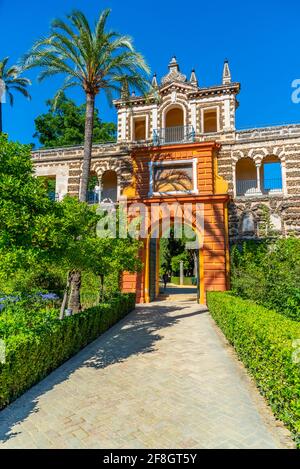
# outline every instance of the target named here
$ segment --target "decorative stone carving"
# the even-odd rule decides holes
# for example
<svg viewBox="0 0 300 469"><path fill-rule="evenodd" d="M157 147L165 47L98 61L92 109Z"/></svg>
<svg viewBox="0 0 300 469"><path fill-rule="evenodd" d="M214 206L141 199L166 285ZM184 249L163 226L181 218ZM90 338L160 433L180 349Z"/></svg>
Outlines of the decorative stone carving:
<svg viewBox="0 0 300 469"><path fill-rule="evenodd" d="M281 232L282 230L282 222L281 217L277 214L271 214L270 217L270 223L273 230L276 231Z"/></svg>
<svg viewBox="0 0 300 469"><path fill-rule="evenodd" d="M242 232L244 235L247 234L252 234L252 236L255 232L255 223L253 214L250 212L243 214L242 223Z"/></svg>
<svg viewBox="0 0 300 469"><path fill-rule="evenodd" d="M161 81L162 85L165 85L172 82L177 81L182 82L186 82L187 77L186 76L180 72L178 63L177 62L176 57L173 57L169 65L169 73L162 78Z"/></svg>

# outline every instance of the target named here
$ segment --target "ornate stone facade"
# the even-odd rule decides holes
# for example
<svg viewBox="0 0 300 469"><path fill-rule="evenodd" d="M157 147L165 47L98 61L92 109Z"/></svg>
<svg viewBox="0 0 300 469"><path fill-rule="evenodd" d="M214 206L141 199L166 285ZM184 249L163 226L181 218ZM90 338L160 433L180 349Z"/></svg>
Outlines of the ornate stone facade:
<svg viewBox="0 0 300 469"><path fill-rule="evenodd" d="M230 240L234 242L240 239L264 236L266 223L271 230L282 234L295 233L300 235L300 125L277 126L243 131L236 130L235 116L238 105L237 98L240 88L239 83L233 82L227 60L224 64L221 84L209 87L202 87L193 69L189 80L181 72L174 56L169 65L169 72L158 85L157 77L153 76L151 92L145 97L138 97L133 94L115 101L118 117L117 144L94 145L91 171L98 177L100 184L103 177L108 171L115 171L118 183L118 196L132 186L133 168L132 153L135 148L204 142L208 141L217 142L220 146L218 154L218 176L228 181L228 192L230 196L229 211L229 226ZM37 176L56 177L56 191L60 199L66 194L77 195L79 191L83 152L82 146L49 150L39 150L32 153ZM276 166L278 174L275 178L268 180L266 176L269 162Z"/></svg>

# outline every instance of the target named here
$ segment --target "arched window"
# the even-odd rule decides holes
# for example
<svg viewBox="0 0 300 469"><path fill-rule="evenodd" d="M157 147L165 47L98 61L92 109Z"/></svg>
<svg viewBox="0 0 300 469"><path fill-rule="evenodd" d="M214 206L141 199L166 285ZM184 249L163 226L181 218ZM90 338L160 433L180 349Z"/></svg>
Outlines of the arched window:
<svg viewBox="0 0 300 469"><path fill-rule="evenodd" d="M165 119L165 135L164 137L165 143L171 143L180 142L184 140L185 133L184 132L184 112L182 108L177 106L172 108L166 112Z"/></svg>
<svg viewBox="0 0 300 469"><path fill-rule="evenodd" d="M217 109L205 109L203 112L203 129L204 133L213 133L218 131L217 118Z"/></svg>
<svg viewBox="0 0 300 469"><path fill-rule="evenodd" d="M166 114L165 123L166 128L170 127L183 126L184 124L184 116L183 109L180 107L174 107L169 110Z"/></svg>
<svg viewBox="0 0 300 469"><path fill-rule="evenodd" d="M146 140L146 118L144 117L140 118L138 118L134 119L134 133L133 140L136 141L142 141Z"/></svg>
<svg viewBox="0 0 300 469"><path fill-rule="evenodd" d="M258 192L257 185L257 172L255 162L250 158L242 158L237 162L236 167L236 195L239 196L251 195Z"/></svg>
<svg viewBox="0 0 300 469"><path fill-rule="evenodd" d="M102 201L117 202L118 198L118 179L117 174L116 172L112 170L108 170L103 174L102 179L102 184L101 199Z"/></svg>
<svg viewBox="0 0 300 469"><path fill-rule="evenodd" d="M278 157L273 155L269 155L262 160L261 170L260 177L261 175L262 189L263 193L282 192L282 171L281 162Z"/></svg>
<svg viewBox="0 0 300 469"><path fill-rule="evenodd" d="M88 184L87 202L90 204L96 204L100 202L100 189L99 180L97 175L95 171L91 171Z"/></svg>

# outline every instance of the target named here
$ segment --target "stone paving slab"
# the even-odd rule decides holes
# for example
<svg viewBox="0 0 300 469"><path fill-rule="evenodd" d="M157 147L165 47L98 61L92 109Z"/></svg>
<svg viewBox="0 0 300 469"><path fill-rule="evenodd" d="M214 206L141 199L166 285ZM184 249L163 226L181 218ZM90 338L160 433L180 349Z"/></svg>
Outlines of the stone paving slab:
<svg viewBox="0 0 300 469"><path fill-rule="evenodd" d="M206 310L195 304L160 302L138 308L119 323L0 413L0 449L13 448L178 448L279 448L292 446L288 432L277 425L269 410L248 377Z"/></svg>

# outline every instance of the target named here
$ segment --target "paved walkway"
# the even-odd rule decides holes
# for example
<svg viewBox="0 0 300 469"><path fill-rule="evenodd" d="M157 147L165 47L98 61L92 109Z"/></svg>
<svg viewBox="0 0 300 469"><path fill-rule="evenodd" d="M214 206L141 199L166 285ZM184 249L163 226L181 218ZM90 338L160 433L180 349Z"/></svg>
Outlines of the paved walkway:
<svg viewBox="0 0 300 469"><path fill-rule="evenodd" d="M231 350L217 330L209 314L197 305L162 303L153 303L148 306L140 307L105 334L0 413L0 448L223 448L276 448L285 446L289 440L285 431L277 427L268 410Z"/></svg>

